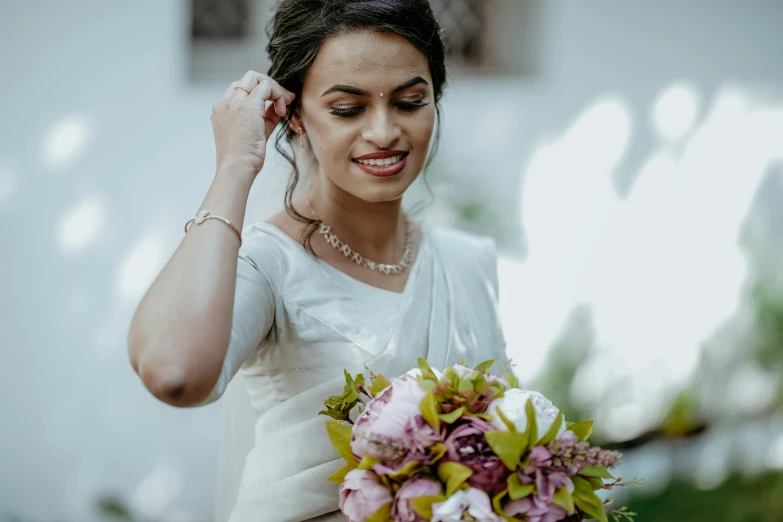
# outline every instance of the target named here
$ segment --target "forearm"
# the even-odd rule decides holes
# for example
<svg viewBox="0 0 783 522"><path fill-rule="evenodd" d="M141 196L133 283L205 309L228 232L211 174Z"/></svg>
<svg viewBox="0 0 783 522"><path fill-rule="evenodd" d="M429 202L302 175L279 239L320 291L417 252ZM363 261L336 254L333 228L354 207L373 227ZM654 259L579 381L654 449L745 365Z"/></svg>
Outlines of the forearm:
<svg viewBox="0 0 783 522"><path fill-rule="evenodd" d="M141 301L134 315L128 335L129 355L134 368L150 392L163 401L176 406L188 406L203 400L217 381L230 339L239 241L226 224L215 220L207 220L199 225L193 225ZM199 210L206 209L212 214L227 218L241 231L247 200L253 178L252 173L239 166L226 166L219 170Z"/></svg>

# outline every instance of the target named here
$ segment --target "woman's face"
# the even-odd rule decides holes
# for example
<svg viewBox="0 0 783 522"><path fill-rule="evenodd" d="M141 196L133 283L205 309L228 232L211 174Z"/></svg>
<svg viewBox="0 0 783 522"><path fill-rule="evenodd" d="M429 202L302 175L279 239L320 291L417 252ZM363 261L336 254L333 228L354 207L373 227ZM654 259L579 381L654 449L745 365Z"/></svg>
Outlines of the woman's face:
<svg viewBox="0 0 783 522"><path fill-rule="evenodd" d="M319 166L319 176L348 194L369 202L393 201L399 198L417 177L425 161L435 121L435 102L428 60L417 48L397 34L362 31L333 37L324 42L304 81L299 117L294 119L294 129L304 128ZM361 158L368 155L387 156L371 162Z"/></svg>

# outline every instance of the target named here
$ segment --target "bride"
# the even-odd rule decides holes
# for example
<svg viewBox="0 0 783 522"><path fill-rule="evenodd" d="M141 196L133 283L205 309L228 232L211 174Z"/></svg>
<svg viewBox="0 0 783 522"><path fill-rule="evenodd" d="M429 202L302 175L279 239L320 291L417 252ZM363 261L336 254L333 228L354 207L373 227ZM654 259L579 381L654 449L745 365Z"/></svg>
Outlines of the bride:
<svg viewBox="0 0 783 522"><path fill-rule="evenodd" d="M325 479L342 465L325 435L325 417L317 415L327 396L342 393L344 369L357 374L365 365L388 376L403 374L422 356L437 368L463 360L472 365L490 358L505 361L505 345L496 313L497 283L495 250L492 240L418 223L402 212L401 197L425 167L433 133L437 136L438 105L446 78L441 33L427 0L281 0L274 16L268 49L272 65L267 76L251 71L232 84L211 111L217 158L216 175L197 215L186 225L187 234L136 309L128 335L130 360L147 389L158 399L178 407L196 406L218 400L237 371L243 374L255 419L254 447L244 459L244 467L231 522L287 522L339 520L337 486ZM278 125L282 127L276 145L292 164L284 211L264 223L242 224L250 186L264 165L268 140ZM312 180L308 186L294 193L301 175Z"/></svg>

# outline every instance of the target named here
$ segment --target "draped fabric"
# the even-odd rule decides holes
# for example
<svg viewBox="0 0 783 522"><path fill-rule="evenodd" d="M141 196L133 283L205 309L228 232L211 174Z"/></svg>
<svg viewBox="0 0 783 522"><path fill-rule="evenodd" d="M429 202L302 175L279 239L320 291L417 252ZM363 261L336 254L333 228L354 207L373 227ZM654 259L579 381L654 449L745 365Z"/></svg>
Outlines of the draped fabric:
<svg viewBox="0 0 783 522"><path fill-rule="evenodd" d="M266 337L243 362L241 370L255 417L254 443L243 462L237 462L239 452L231 450L234 460L223 459L217 500L237 498L229 522L291 522L344 520L338 510L338 486L327 481L327 477L344 464L326 438L325 417L318 414L326 397L343 393L343 368L354 374L365 373L364 366L391 379L415 366L417 357L425 357L437 369L464 360L471 365L492 358L505 363L505 345L496 314L497 293L496 260L493 241L458 232L424 226L421 248L402 293L389 292L359 282L305 253L298 244L271 225L261 225L258 233L274 240L276 269L266 276L275 298L274 323ZM237 476L242 469L238 494L230 491L232 474Z"/></svg>

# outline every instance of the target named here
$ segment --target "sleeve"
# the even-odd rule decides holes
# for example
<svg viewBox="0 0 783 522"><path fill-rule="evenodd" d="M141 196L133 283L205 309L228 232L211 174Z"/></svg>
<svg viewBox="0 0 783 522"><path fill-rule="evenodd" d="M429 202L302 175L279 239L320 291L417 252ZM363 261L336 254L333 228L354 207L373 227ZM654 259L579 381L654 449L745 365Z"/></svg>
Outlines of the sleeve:
<svg viewBox="0 0 783 522"><path fill-rule="evenodd" d="M204 405L215 401L222 396L231 380L251 354L264 340L273 326L276 303L276 297L270 279L260 266L278 265L271 239L267 236L259 236L252 228L243 235L243 245L240 249L238 258L237 273L230 340L218 381L208 397L200 404Z"/></svg>

